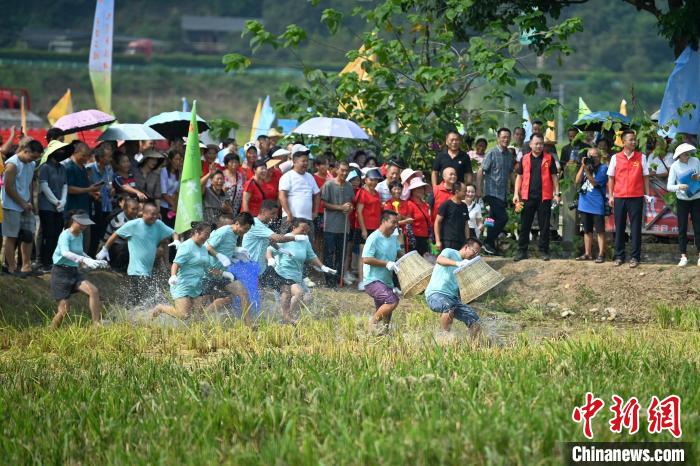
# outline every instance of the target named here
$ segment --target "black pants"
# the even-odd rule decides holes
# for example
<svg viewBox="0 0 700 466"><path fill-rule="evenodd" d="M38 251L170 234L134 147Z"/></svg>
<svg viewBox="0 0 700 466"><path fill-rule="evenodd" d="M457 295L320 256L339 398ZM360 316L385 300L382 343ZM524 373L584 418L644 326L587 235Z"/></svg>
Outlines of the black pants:
<svg viewBox="0 0 700 466"><path fill-rule="evenodd" d="M643 208L643 197L635 197L633 198L614 198L614 205L615 235L615 259L625 260L625 233L628 216L629 218L631 242L632 243L631 258L641 261L641 239Z"/></svg>
<svg viewBox="0 0 700 466"><path fill-rule="evenodd" d="M324 240L323 249L324 264L338 271L338 275L335 276L326 274L325 278L327 287L334 287L338 286L339 278L343 273L342 268L343 239L344 235L341 233L334 233L324 232L323 235ZM347 238L351 237L347 234Z"/></svg>
<svg viewBox="0 0 700 466"><path fill-rule="evenodd" d="M552 200L528 199L524 203L521 213L521 221L518 244L519 251L526 254L530 240L530 232L535 216L537 218L540 229L539 238L539 251L546 254L549 254L549 244L550 226L551 210Z"/></svg>
<svg viewBox="0 0 700 466"><path fill-rule="evenodd" d="M57 242L63 228L64 222L62 213L42 210L39 213L41 227L40 248L39 246L41 264L44 266L52 266L52 257L57 245Z"/></svg>
<svg viewBox="0 0 700 466"><path fill-rule="evenodd" d="M508 215L505 201L493 196L485 196L483 200L485 204L489 206L489 212L490 216L494 221L493 227L487 228L487 235L485 241L486 244L495 248L496 241L499 235L503 232L508 221Z"/></svg>
<svg viewBox="0 0 700 466"><path fill-rule="evenodd" d="M696 251L700 253L700 199L697 199L689 201L677 199L677 214L679 233L679 248L681 254L686 254L688 241L687 235L688 227L688 218L690 217L692 222L694 234L694 242L696 249Z"/></svg>
<svg viewBox="0 0 700 466"><path fill-rule="evenodd" d="M429 239L429 237L415 237L416 243L415 245L415 249L421 256L430 252Z"/></svg>
<svg viewBox="0 0 700 466"><path fill-rule="evenodd" d="M94 201L94 219L95 224L90 227L91 231L89 248L87 252L92 258L96 253L99 245L105 233L110 212L105 212L101 210L101 201Z"/></svg>

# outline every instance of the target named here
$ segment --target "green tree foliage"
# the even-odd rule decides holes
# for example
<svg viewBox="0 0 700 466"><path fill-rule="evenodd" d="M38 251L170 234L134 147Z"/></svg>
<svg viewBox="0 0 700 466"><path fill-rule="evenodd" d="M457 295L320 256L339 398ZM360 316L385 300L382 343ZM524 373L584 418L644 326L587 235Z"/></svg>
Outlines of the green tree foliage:
<svg viewBox="0 0 700 466"><path fill-rule="evenodd" d="M366 24L360 37L362 49L349 50L347 60L365 59L361 67L368 78L360 80L356 72L341 74L325 72L311 66L305 68L306 85L285 84L282 91L284 99L277 104L277 112L303 119L315 115L347 117L363 126L381 143L384 154L398 154L411 159L414 165L426 165L431 155L426 153L429 143L443 138L445 131L461 122L472 132L494 127L499 123L483 111L465 111L462 102L477 88L488 84L483 106L498 105L519 76L527 76L526 93L532 94L540 87L549 90L551 78L547 73L530 74L520 62L526 54L562 56L572 52L567 43L570 36L581 29L581 22L577 17L555 22L547 14L546 2L488 2L491 8L485 8L484 3L459 0L385 0L369 6L358 6L350 16L363 18ZM291 24L282 34L273 34L257 21L250 21L246 27L253 53L265 46L293 50L307 37L303 29ZM320 20L332 35L338 31L345 15L338 10L324 9ZM237 65L245 66L246 60L235 54L224 57L229 69ZM556 102L545 98L538 114L552 115ZM558 15L558 10L550 9L551 15Z"/></svg>

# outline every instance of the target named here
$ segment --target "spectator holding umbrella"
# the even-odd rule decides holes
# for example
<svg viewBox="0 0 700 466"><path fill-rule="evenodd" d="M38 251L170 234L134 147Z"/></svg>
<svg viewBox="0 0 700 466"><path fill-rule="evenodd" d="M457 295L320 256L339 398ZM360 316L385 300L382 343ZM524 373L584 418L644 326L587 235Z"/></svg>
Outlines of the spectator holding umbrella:
<svg viewBox="0 0 700 466"><path fill-rule="evenodd" d="M644 201L649 191L648 168L646 159L641 152L636 150L636 134L629 129L622 132L623 150L613 155L607 172L609 179L608 185L609 203L614 210L616 232L615 237L615 257L614 266L621 266L625 260L625 234L627 219L629 215L632 248L631 252L630 269L638 266L641 259L641 236Z"/></svg>
<svg viewBox="0 0 700 466"><path fill-rule="evenodd" d="M677 193L677 215L679 231L679 246L681 257L678 266L682 267L687 265L687 243L688 217L690 216L693 225L695 246L698 253L698 266L700 266L700 190L696 187L693 191L688 183L700 181L700 160L694 156L696 148L688 143L681 143L675 150L673 156L674 161L669 170L667 187L668 191Z"/></svg>

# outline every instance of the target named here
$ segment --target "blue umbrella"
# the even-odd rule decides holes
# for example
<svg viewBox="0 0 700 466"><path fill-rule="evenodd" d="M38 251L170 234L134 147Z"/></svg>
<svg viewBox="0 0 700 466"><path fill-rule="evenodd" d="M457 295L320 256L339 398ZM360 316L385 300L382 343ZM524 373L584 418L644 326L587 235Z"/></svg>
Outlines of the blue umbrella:
<svg viewBox="0 0 700 466"><path fill-rule="evenodd" d="M576 121L573 126L579 129L589 131L602 131L604 123L610 121L614 123L621 123L621 129L629 128L631 121L628 117L617 112L598 111L600 112L595 112L585 115Z"/></svg>
<svg viewBox="0 0 700 466"><path fill-rule="evenodd" d="M191 113L189 112L172 111L159 114L148 119L144 124L150 127L162 135L167 139L172 141L187 136L189 128ZM210 128L206 121L197 115L197 132L200 133Z"/></svg>

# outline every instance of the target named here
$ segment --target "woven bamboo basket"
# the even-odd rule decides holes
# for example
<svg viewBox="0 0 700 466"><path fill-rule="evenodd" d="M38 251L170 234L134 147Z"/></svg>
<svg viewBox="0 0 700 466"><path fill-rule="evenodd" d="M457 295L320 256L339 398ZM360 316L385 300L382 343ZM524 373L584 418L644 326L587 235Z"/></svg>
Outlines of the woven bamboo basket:
<svg viewBox="0 0 700 466"><path fill-rule="evenodd" d="M461 302L468 303L476 299L496 286L504 280L504 276L489 266L485 261L479 257L471 263L455 270L456 277L460 291Z"/></svg>
<svg viewBox="0 0 700 466"><path fill-rule="evenodd" d="M400 258L396 263L398 267L397 275L399 280L404 297L409 297L420 294L426 289L431 277L433 266L427 261L416 251L411 251Z"/></svg>

